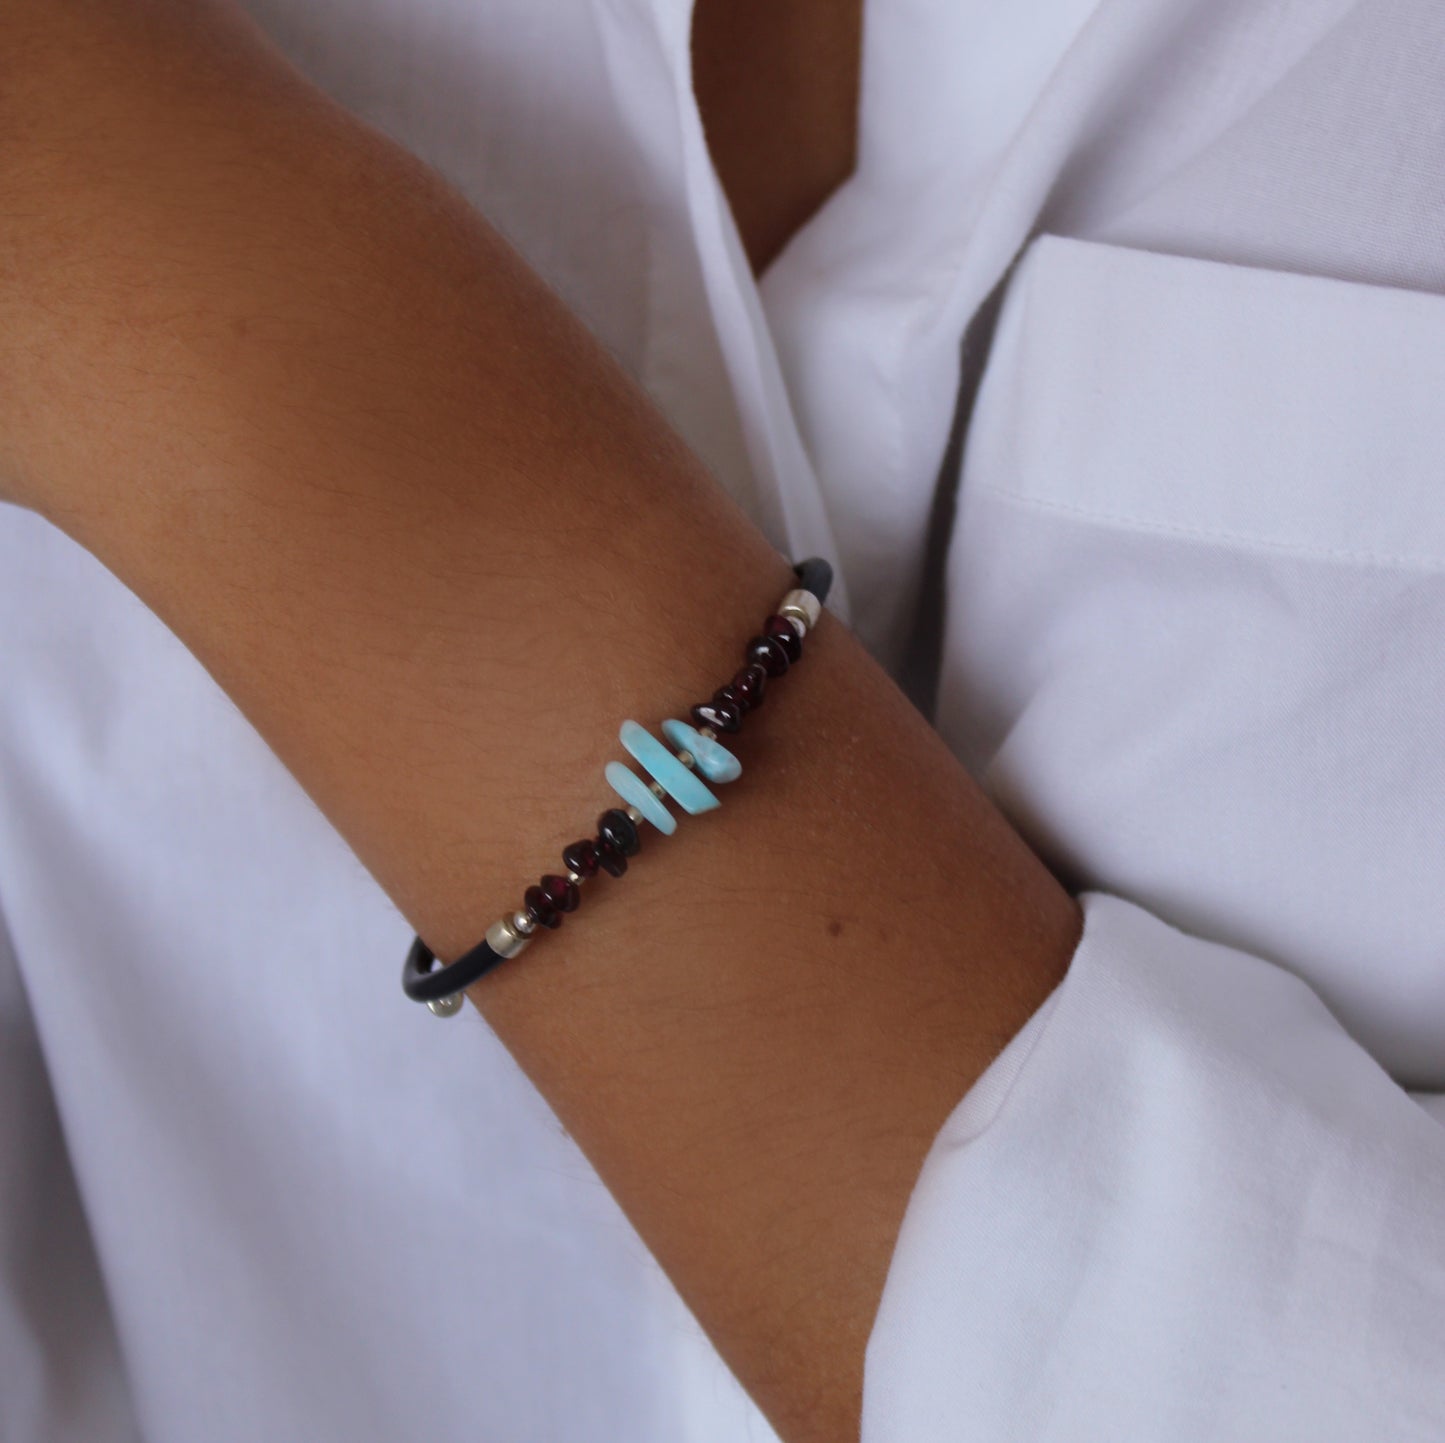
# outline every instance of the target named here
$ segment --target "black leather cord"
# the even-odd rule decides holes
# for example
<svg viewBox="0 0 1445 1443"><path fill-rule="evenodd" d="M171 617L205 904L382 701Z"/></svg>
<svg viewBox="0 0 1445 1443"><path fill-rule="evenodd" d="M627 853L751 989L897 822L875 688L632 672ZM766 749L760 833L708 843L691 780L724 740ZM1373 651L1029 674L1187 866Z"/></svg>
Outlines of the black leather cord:
<svg viewBox="0 0 1445 1443"><path fill-rule="evenodd" d="M417 1002L439 1000L463 990L505 959L493 950L485 940L451 963L435 969L437 959L418 935L408 952L403 973L403 987L407 995Z"/></svg>

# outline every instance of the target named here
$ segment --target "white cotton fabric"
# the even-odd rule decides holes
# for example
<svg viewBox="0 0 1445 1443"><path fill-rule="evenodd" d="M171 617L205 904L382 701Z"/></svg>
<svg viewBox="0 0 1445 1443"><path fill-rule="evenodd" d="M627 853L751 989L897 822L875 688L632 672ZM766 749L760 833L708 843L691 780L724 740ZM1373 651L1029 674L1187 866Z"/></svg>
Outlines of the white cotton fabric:
<svg viewBox="0 0 1445 1443"><path fill-rule="evenodd" d="M308 76L451 177L585 317L782 551L836 561L834 607L896 675L912 640L936 480L957 485L934 721L950 746L1084 907L1085 929L1065 980L948 1118L918 1176L869 1346L861 1443L1434 1439L1445 1437L1445 885L1445 12L1432 0L904 0L866 5L859 167L755 284L708 159L687 73L688 0L249 0L250 11ZM410 929L195 659L104 568L33 515L0 506L0 1439L38 1440L766 1440L772 1437L580 1153L477 1016L440 1025L395 985ZM943 464L961 394L962 464Z"/></svg>

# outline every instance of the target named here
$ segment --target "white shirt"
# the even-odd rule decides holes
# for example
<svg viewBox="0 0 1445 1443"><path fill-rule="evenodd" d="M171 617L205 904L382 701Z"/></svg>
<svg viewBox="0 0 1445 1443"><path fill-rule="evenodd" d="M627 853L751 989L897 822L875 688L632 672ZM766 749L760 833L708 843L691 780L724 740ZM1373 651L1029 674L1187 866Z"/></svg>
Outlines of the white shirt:
<svg viewBox="0 0 1445 1443"><path fill-rule="evenodd" d="M859 168L754 284L706 152L687 73L688 0L249 0L252 14L316 83L449 175L591 324L783 552L835 560L833 607L896 674L913 633L936 480L955 486L935 725L1085 909L1085 929L1066 979L948 1118L917 1179L868 1351L862 1443L1445 1438L1445 622L1445 11L1433 0L895 0L866 6ZM5 1442L482 1439L708 1443L772 1437L570 1138L475 1014L440 1025L396 986L410 929L325 820L183 646L97 562L32 514L0 506L0 900L8 945L0 982L0 1435Z"/></svg>

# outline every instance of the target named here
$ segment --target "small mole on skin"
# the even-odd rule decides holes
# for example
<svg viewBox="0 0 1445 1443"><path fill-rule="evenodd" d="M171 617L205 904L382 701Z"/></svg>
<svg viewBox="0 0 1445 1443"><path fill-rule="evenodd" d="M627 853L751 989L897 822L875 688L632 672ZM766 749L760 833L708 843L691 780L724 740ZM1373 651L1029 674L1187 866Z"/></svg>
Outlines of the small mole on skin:
<svg viewBox="0 0 1445 1443"><path fill-rule="evenodd" d="M841 932L843 928L842 922L837 919L831 919L828 925L828 933L832 936L838 936Z"/></svg>

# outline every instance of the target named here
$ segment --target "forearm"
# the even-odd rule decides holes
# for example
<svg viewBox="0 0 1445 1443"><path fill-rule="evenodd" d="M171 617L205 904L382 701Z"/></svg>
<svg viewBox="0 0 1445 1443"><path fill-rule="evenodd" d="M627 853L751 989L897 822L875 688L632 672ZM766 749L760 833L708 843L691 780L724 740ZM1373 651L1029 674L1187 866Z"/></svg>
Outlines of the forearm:
<svg viewBox="0 0 1445 1443"><path fill-rule="evenodd" d="M789 567L592 341L471 210L408 156L279 81L268 111L262 86L188 115L185 156L147 153L146 181L86 164L86 142L68 141L44 163L74 183L63 227L33 246L37 285L0 296L31 359L3 441L26 498L102 559L174 629L252 721L419 932L445 959L467 948L613 799L600 778L626 715L649 725L713 690L791 576ZM845 627L826 614L796 672L777 685L737 748L746 768L719 812L646 842L625 879L588 884L581 912L471 990L474 1001L583 1147L732 1366L790 1443L855 1435L863 1350L903 1209L926 1148L951 1107L1058 980L1077 940L1078 910Z"/></svg>

